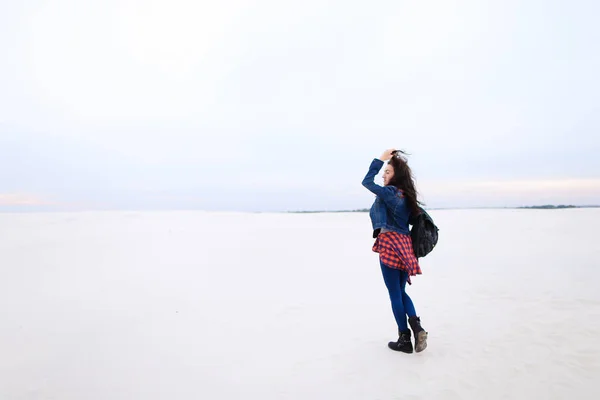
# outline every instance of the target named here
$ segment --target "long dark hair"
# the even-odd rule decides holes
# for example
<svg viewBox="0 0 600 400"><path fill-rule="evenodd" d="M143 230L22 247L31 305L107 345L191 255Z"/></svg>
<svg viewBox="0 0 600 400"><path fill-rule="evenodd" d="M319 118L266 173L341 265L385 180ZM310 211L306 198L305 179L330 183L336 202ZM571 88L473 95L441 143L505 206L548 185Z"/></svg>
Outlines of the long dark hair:
<svg viewBox="0 0 600 400"><path fill-rule="evenodd" d="M414 216L421 213L420 207L425 204L419 202L414 177L405 157L406 153L400 150L393 152L393 156L388 163L393 167L394 175L388 184L396 187L402 191L408 203L409 208Z"/></svg>

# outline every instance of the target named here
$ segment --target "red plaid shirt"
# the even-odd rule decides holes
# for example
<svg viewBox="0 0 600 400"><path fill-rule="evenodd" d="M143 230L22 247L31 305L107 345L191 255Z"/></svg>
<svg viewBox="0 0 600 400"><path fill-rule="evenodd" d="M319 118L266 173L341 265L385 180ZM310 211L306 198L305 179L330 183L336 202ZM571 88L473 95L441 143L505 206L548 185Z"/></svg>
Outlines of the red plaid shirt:
<svg viewBox="0 0 600 400"><path fill-rule="evenodd" d="M386 266L390 268L405 270L409 275L407 283L411 284L410 276L414 276L422 273L418 260L415 256L412 244L411 236L390 231L379 234L373 246L372 250L380 254L380 261Z"/></svg>

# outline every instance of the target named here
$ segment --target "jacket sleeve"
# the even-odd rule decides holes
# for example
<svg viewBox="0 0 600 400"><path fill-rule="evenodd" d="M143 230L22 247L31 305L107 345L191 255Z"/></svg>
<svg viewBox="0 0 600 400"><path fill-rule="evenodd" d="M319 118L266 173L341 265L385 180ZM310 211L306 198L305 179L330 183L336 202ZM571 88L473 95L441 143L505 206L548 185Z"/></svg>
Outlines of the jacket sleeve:
<svg viewBox="0 0 600 400"><path fill-rule="evenodd" d="M373 159L370 166L368 171L361 184L370 191L380 197L385 201L395 198L395 194L396 190L392 187L385 187L378 185L374 183L374 179L377 174L381 169L384 164L382 160L377 159Z"/></svg>

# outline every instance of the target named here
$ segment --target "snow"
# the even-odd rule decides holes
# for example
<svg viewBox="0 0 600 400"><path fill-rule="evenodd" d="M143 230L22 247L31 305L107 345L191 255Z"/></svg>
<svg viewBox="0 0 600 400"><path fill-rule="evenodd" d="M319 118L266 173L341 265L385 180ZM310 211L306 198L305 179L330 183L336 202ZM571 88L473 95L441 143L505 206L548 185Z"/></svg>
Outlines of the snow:
<svg viewBox="0 0 600 400"><path fill-rule="evenodd" d="M389 350L386 342L396 339L396 327L372 242L369 217L364 213L300 214L177 212L107 212L0 214L0 399L96 400L167 399L305 399L312 398L367 399L533 399L599 399L600 357L600 247L597 242L600 209L570 209L562 210L431 210L431 214L440 228L440 243L421 263L424 274L415 278L408 290L429 334L429 346L424 353L407 355Z"/></svg>

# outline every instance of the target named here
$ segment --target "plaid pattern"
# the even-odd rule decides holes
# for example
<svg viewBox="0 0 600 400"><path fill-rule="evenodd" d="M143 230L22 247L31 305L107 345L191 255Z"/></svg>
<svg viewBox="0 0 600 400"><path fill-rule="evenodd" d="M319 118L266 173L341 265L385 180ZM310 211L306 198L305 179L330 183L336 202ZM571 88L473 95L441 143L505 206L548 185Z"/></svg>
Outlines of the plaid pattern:
<svg viewBox="0 0 600 400"><path fill-rule="evenodd" d="M372 249L375 252L379 253L381 263L390 268L405 270L408 274L408 283L411 284L410 276L414 276L422 273L418 260L415 256L413 249L411 236L394 232L385 232L378 235Z"/></svg>

